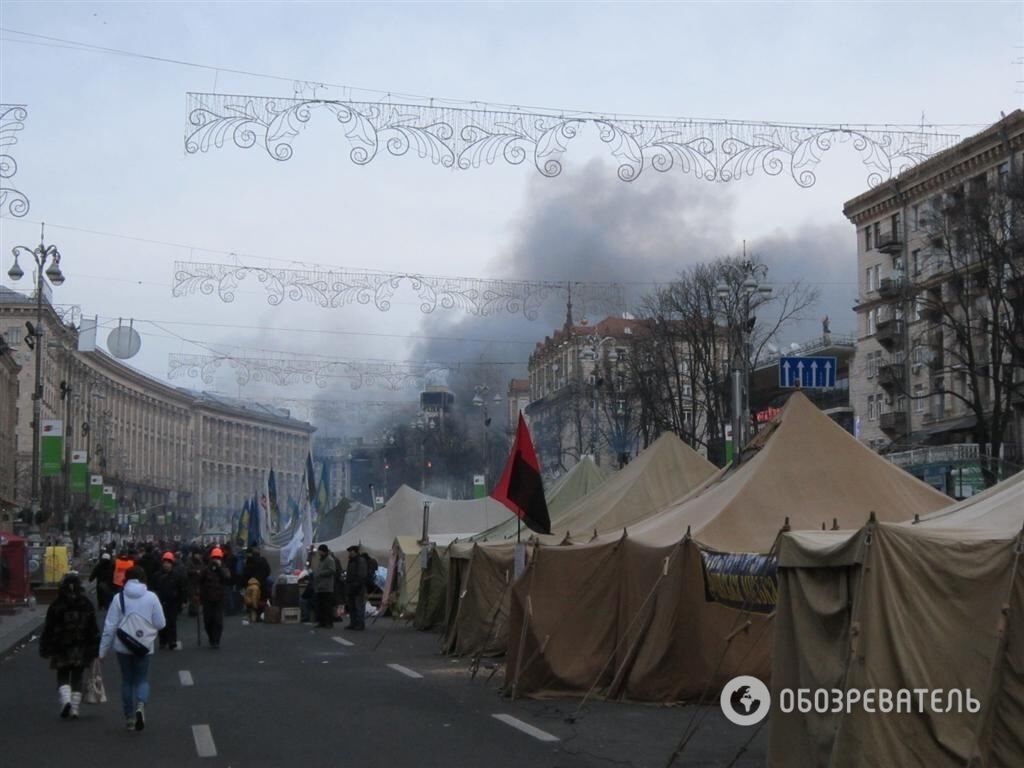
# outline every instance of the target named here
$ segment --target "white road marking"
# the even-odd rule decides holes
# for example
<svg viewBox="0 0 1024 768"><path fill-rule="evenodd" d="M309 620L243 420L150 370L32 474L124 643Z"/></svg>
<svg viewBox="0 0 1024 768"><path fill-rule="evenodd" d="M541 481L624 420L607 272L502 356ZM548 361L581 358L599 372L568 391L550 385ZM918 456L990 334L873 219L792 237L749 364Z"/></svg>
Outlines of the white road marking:
<svg viewBox="0 0 1024 768"><path fill-rule="evenodd" d="M190 671L186 670L181 670L178 674L181 685L186 687L195 685Z"/></svg>
<svg viewBox="0 0 1024 768"><path fill-rule="evenodd" d="M422 679L423 676L413 670L398 664L387 664L388 667L402 674L415 679Z"/></svg>
<svg viewBox="0 0 1024 768"><path fill-rule="evenodd" d="M332 640L338 643L343 646L349 647L353 647L354 643L342 637L338 636L333 636Z"/></svg>
<svg viewBox="0 0 1024 768"><path fill-rule="evenodd" d="M557 737L537 728L509 714L494 714L493 717L520 731L529 735L536 739L545 742L553 742L561 740Z"/></svg>
<svg viewBox="0 0 1024 768"><path fill-rule="evenodd" d="M211 728L207 725L193 725L192 730L197 752L199 757L217 757L217 750L212 735Z"/></svg>

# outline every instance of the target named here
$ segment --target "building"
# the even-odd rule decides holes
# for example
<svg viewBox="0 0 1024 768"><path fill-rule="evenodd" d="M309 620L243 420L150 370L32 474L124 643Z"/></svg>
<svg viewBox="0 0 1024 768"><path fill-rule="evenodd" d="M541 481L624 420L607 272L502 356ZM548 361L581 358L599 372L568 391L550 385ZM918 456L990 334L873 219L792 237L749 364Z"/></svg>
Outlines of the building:
<svg viewBox="0 0 1024 768"><path fill-rule="evenodd" d="M849 384L861 440L877 450L891 453L916 450L924 446L976 445L977 403L985 414L991 414L995 390L988 374L999 367L1010 372L1018 390L1008 412L1013 415L1004 433L993 438L1000 459L1018 462L1022 429L1022 361L1008 354L994 364L986 356L992 337L983 320L1005 301L1011 302L1010 316L1024 312L1020 298L1021 265L1014 259L1004 263L996 284L990 255L979 256L964 212L979 199L1004 213L990 225L1011 243L1019 236L1020 221L1015 219L1006 193L1024 173L1024 113L1017 110L989 128L845 203L844 214L856 227L859 286L857 306L858 341ZM962 455L965 451L945 451L943 455Z"/></svg>
<svg viewBox="0 0 1024 768"><path fill-rule="evenodd" d="M20 368L3 335L0 335L0 530L11 530L10 524L16 509L15 499L17 442L16 429L18 414L18 393Z"/></svg>
<svg viewBox="0 0 1024 768"><path fill-rule="evenodd" d="M510 379L506 401L507 410L506 415L506 430L509 435L513 434L517 427L520 413L525 413L530 401L530 379Z"/></svg>
<svg viewBox="0 0 1024 768"><path fill-rule="evenodd" d="M629 393L629 367L627 362L634 339L649 332L644 321L631 318L608 317L592 325L573 324L569 322L537 344L528 361L529 402L525 410L542 469L548 474L556 474L571 468L585 455L593 455L599 465L618 466L627 462L638 450L638 435L630 420L634 404Z"/></svg>
<svg viewBox="0 0 1024 768"><path fill-rule="evenodd" d="M274 468L280 500L298 496L314 426L290 418L287 411L174 387L146 375L98 350L79 351L73 312L54 307L44 296L41 419L60 420L65 427L65 455L62 477L46 477L41 484L41 510L50 515L80 516L87 524L106 527L111 522L90 503L86 492L71 493L68 480L71 451L85 451L89 476L102 476L102 485L114 489L119 525L174 526L179 530L225 530L246 499L262 493L268 470ZM20 367L15 427L17 481L12 495L20 508L28 506L31 493L32 415L31 393L34 387L35 355L25 340L25 322L36 323L36 298L2 288L0 295L0 332Z"/></svg>

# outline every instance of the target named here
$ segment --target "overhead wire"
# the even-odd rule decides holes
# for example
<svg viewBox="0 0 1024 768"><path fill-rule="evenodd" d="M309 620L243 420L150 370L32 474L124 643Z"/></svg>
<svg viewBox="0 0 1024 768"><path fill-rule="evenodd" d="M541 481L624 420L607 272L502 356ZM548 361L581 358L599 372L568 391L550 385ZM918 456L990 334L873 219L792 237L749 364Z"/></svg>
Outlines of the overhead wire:
<svg viewBox="0 0 1024 768"><path fill-rule="evenodd" d="M755 121L723 118L705 118L582 109L571 109L506 103L483 100L432 96L329 82L318 78L307 78L254 71L138 52L0 26L5 42L35 45L134 58L196 69L288 83L294 87L300 85L312 88L337 88L348 94L363 93L387 100L398 98L478 109L499 109L503 111L536 111L568 116L585 116L659 120L691 120L695 122L722 123L742 123ZM987 124L969 123L895 123L846 122L833 124L848 127L914 129L922 133L924 128L935 129L986 127ZM778 126L796 126L800 124L782 121L765 121Z"/></svg>

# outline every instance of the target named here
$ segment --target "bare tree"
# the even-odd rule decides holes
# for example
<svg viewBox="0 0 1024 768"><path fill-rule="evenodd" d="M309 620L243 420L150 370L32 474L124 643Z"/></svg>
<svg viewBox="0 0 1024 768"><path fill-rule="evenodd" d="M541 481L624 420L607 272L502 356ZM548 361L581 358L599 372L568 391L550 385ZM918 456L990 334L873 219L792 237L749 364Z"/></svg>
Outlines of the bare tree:
<svg viewBox="0 0 1024 768"><path fill-rule="evenodd" d="M932 419L942 419L947 401L962 404L962 410L973 417L972 436L979 449L980 467L986 486L996 483L1002 444L1010 437L1014 403L1024 398L1024 305L1021 294L1024 281L1024 186L1019 172L1013 173L1007 163L1007 172L991 185L983 174L933 200L927 222L928 244L916 267L924 272L911 289L913 317L907 320L925 319L922 330L913 335L913 354L927 359L931 380L927 393L903 392L913 399L930 398Z"/></svg>

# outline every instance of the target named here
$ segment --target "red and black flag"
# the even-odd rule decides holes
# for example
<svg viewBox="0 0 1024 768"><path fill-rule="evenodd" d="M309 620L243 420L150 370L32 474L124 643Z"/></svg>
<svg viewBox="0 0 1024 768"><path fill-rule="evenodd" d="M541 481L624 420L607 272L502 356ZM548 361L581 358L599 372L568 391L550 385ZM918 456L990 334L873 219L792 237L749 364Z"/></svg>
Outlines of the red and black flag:
<svg viewBox="0 0 1024 768"><path fill-rule="evenodd" d="M539 533L550 534L550 520L544 493L539 464L525 420L520 413L515 442L498 483L491 494L492 498L506 506L532 530Z"/></svg>

